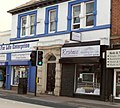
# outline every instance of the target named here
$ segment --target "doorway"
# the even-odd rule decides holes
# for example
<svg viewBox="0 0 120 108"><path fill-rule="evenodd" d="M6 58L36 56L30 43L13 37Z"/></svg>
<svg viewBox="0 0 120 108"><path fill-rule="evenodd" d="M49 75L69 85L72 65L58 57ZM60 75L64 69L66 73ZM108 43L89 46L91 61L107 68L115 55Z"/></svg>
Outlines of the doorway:
<svg viewBox="0 0 120 108"><path fill-rule="evenodd" d="M50 56L50 58L48 59L47 68L47 83L46 87L47 85L46 90L48 94L53 94L54 93L55 85L55 75L56 71L55 73L56 63L55 64L56 60L56 57L54 55Z"/></svg>
<svg viewBox="0 0 120 108"><path fill-rule="evenodd" d="M6 67L4 66L0 66L0 88L4 88L3 89L5 88L6 78Z"/></svg>
<svg viewBox="0 0 120 108"><path fill-rule="evenodd" d="M54 92L55 84L55 65L57 64L53 63L48 63L47 66L48 67L47 70L47 92L50 93L48 92L53 93Z"/></svg>

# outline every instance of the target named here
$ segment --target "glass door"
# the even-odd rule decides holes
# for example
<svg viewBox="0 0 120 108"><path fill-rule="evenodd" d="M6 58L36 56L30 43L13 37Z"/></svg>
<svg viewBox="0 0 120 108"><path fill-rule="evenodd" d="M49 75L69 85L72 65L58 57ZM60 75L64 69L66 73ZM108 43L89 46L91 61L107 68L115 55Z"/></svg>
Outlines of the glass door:
<svg viewBox="0 0 120 108"><path fill-rule="evenodd" d="M114 90L114 95L116 99L120 99L120 69L115 69L114 72L114 89L113 92Z"/></svg>

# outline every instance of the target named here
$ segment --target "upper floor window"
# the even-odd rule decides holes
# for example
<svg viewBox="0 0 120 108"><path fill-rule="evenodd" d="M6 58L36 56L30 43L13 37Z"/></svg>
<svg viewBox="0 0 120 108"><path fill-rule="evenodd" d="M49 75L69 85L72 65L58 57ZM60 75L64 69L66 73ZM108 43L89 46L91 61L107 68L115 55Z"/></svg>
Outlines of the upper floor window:
<svg viewBox="0 0 120 108"><path fill-rule="evenodd" d="M52 6L54 7L50 7L46 8L45 22L45 34L50 33L52 33L57 32L57 28L58 16L58 6Z"/></svg>
<svg viewBox="0 0 120 108"><path fill-rule="evenodd" d="M50 32L51 32L55 31L56 27L56 10L51 10L50 13L50 19L49 24Z"/></svg>
<svg viewBox="0 0 120 108"><path fill-rule="evenodd" d="M34 15L30 15L30 35L33 34L34 34L35 26L34 27L35 19L35 15L33 14Z"/></svg>
<svg viewBox="0 0 120 108"><path fill-rule="evenodd" d="M34 11L30 12L18 15L18 26L17 35L18 39L19 37L28 36L30 35L31 36L35 35L36 31L36 17L37 11Z"/></svg>
<svg viewBox="0 0 120 108"><path fill-rule="evenodd" d="M94 13L93 15L94 7L94 2L89 2L87 3L86 4L86 26L90 26L94 25Z"/></svg>
<svg viewBox="0 0 120 108"><path fill-rule="evenodd" d="M32 35L34 34L35 26L35 14L31 15L29 15L22 17L21 24L22 22L21 27L21 36Z"/></svg>
<svg viewBox="0 0 120 108"><path fill-rule="evenodd" d="M68 11L68 30L75 29L85 28L88 27L92 27L96 25L96 0L83 0L81 1L75 1L69 2Z"/></svg>
<svg viewBox="0 0 120 108"><path fill-rule="evenodd" d="M86 27L91 26L95 25L94 24L94 13L93 15L94 7L94 1L90 1L90 2L83 3L85 2L83 2L79 4L75 5L73 5L72 12L72 29L77 29Z"/></svg>
<svg viewBox="0 0 120 108"><path fill-rule="evenodd" d="M21 26L21 34L22 36L26 35L26 27L27 21L27 17L25 16L26 17L22 17Z"/></svg>
<svg viewBox="0 0 120 108"><path fill-rule="evenodd" d="M81 28L80 27L80 17L81 9L81 5L77 5L73 6L73 29Z"/></svg>

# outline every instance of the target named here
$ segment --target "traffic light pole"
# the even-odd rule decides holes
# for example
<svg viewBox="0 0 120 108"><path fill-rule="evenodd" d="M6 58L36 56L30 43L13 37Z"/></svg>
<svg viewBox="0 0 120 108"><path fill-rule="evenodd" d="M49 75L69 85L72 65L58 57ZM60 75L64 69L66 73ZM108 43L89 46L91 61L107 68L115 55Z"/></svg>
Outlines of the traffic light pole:
<svg viewBox="0 0 120 108"><path fill-rule="evenodd" d="M34 96L36 96L37 84L37 80L36 82L37 76L37 66L38 54L38 47L37 47L36 60L36 65L35 78L35 91Z"/></svg>
<svg viewBox="0 0 120 108"><path fill-rule="evenodd" d="M35 78L35 91L34 96L36 96L37 85L36 81L37 75L37 65L36 67Z"/></svg>

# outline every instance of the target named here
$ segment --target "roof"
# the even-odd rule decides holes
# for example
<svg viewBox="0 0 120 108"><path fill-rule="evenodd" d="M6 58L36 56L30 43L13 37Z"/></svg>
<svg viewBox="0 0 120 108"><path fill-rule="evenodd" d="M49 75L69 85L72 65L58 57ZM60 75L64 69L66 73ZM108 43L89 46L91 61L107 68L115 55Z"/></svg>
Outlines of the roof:
<svg viewBox="0 0 120 108"><path fill-rule="evenodd" d="M23 7L28 6L32 4L34 4L40 1L41 0L29 0L31 1L27 2L26 3L19 6L11 10L17 9Z"/></svg>
<svg viewBox="0 0 120 108"><path fill-rule="evenodd" d="M49 5L54 4L61 2L70 1L68 0L29 0L31 1L27 2L26 3L19 6L8 11L9 13L14 14L15 14L29 10L36 9L37 7L41 7Z"/></svg>

